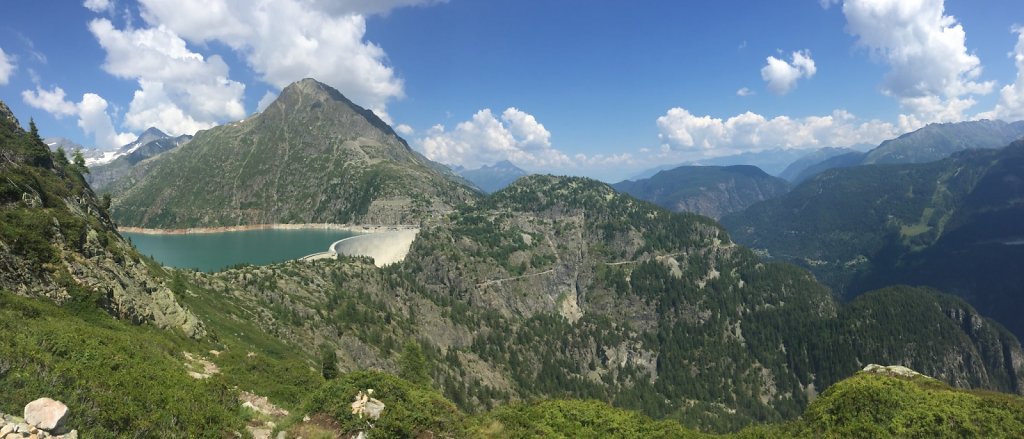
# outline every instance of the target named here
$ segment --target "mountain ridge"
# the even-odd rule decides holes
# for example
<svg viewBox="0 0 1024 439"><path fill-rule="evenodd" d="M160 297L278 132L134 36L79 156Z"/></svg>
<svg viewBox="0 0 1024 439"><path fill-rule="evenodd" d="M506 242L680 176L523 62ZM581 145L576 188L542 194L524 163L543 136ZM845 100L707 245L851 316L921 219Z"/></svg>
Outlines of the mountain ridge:
<svg viewBox="0 0 1024 439"><path fill-rule="evenodd" d="M951 123L934 123L885 141L873 148L865 152L854 151L826 158L807 165L789 181L799 183L829 169L874 164L901 164L924 163L940 160L958 152L971 149L998 149L1014 141L1024 137L1024 121L1010 122L999 120L979 120Z"/></svg>
<svg viewBox="0 0 1024 439"><path fill-rule="evenodd" d="M652 202L673 211L699 213L716 219L726 214L744 209L752 204L781 195L789 189L789 183L777 177L772 177L759 168L749 165L734 165L730 166L683 166L659 172L650 178L632 181L627 180L611 185L618 191L627 193L637 198Z"/></svg>

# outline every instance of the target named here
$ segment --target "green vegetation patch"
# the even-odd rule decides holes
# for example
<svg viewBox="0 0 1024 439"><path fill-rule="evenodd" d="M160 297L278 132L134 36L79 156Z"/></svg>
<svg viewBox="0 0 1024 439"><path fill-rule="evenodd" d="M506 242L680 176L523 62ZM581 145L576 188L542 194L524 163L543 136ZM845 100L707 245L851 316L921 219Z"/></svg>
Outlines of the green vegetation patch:
<svg viewBox="0 0 1024 439"><path fill-rule="evenodd" d="M527 404L520 404L503 407L481 417L474 435L486 438L640 438L700 438L709 436L687 429L677 422L668 420L656 421L637 412L615 408L603 402L597 401L565 400L553 400Z"/></svg>
<svg viewBox="0 0 1024 439"><path fill-rule="evenodd" d="M1020 437L1024 432L1024 400L1018 397L988 392L975 392L955 390L933 379L922 377L908 379L861 373L830 387L820 399L811 404L794 431L803 437L928 437L933 438L956 437L983 437L987 438Z"/></svg>
<svg viewBox="0 0 1024 439"><path fill-rule="evenodd" d="M146 326L134 326L112 319L93 307L79 306L81 315L45 302L19 297L7 292L0 293L0 375L4 398L0 398L0 412L20 415L25 404L44 395L62 401L71 408L67 425L78 430L84 437L101 438L128 435L174 437L220 437L225 431L244 431L236 393L221 379L194 380L187 375L181 354L195 343L181 336Z"/></svg>
<svg viewBox="0 0 1024 439"><path fill-rule="evenodd" d="M367 431L371 437L465 437L466 418L458 408L436 391L385 373L372 371L360 371L344 375L329 382L311 396L305 406L305 412L312 414L325 413L338 422L338 428L347 435L360 431ZM368 417L360 417L352 413L352 403L360 393L373 389L371 396L386 405L378 420L373 420Z"/></svg>

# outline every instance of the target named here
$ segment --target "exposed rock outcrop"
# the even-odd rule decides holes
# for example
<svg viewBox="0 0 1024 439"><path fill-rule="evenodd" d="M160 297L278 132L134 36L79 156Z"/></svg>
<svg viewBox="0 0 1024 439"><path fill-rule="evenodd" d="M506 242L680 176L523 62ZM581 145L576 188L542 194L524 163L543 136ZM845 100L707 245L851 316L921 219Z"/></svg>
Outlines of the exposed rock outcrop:
<svg viewBox="0 0 1024 439"><path fill-rule="evenodd" d="M178 328L194 338L205 334L204 326L195 315L181 305L167 286L167 281L148 267L134 248L119 235L102 202L84 181L83 174L88 172L84 167L52 154L36 133L25 132L4 105L0 110L0 158L0 214L4 227L0 229L0 288L24 296L46 298L59 304L69 301L76 295L80 297L95 294L97 303L114 316L138 323L148 322L163 328Z"/></svg>
<svg viewBox="0 0 1024 439"><path fill-rule="evenodd" d="M904 366L896 365L884 366L876 364L869 364L861 371L868 373L898 377L911 378L920 376L923 377L928 377Z"/></svg>

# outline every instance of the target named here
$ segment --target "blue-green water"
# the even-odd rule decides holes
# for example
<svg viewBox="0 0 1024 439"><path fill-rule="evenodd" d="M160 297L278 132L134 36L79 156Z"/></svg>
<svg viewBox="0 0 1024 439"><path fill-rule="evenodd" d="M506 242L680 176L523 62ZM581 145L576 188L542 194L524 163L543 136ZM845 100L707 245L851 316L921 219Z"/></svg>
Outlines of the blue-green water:
<svg viewBox="0 0 1024 439"><path fill-rule="evenodd" d="M348 231L315 229L301 230L283 230L267 229L261 230L193 234L159 235L121 232L123 236L131 240L141 254L152 257L163 265L180 268L190 268L208 272L218 271L230 266L241 264L263 265L295 259L314 253L327 251L331 243L356 234Z"/></svg>

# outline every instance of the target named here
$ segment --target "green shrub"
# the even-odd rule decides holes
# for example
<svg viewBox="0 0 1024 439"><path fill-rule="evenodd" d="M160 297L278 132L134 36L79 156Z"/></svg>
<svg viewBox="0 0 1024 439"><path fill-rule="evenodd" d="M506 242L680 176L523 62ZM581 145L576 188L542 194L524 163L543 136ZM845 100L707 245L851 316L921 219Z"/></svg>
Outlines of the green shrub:
<svg viewBox="0 0 1024 439"><path fill-rule="evenodd" d="M373 438L393 437L465 437L465 417L455 406L436 391L385 373L372 371L360 371L343 375L329 382L311 396L305 407L305 412L311 414L324 413L338 421L344 433L354 433L358 431L368 431ZM386 405L378 421L361 418L352 414L351 405L359 392L374 389L372 396Z"/></svg>
<svg viewBox="0 0 1024 439"><path fill-rule="evenodd" d="M564 400L552 400L529 404L519 404L499 408L481 418L475 434L487 438L532 438L536 437L557 438L680 438L705 437L703 434L687 429L677 422L668 420L656 421L637 412L615 408L605 403L598 401Z"/></svg>

